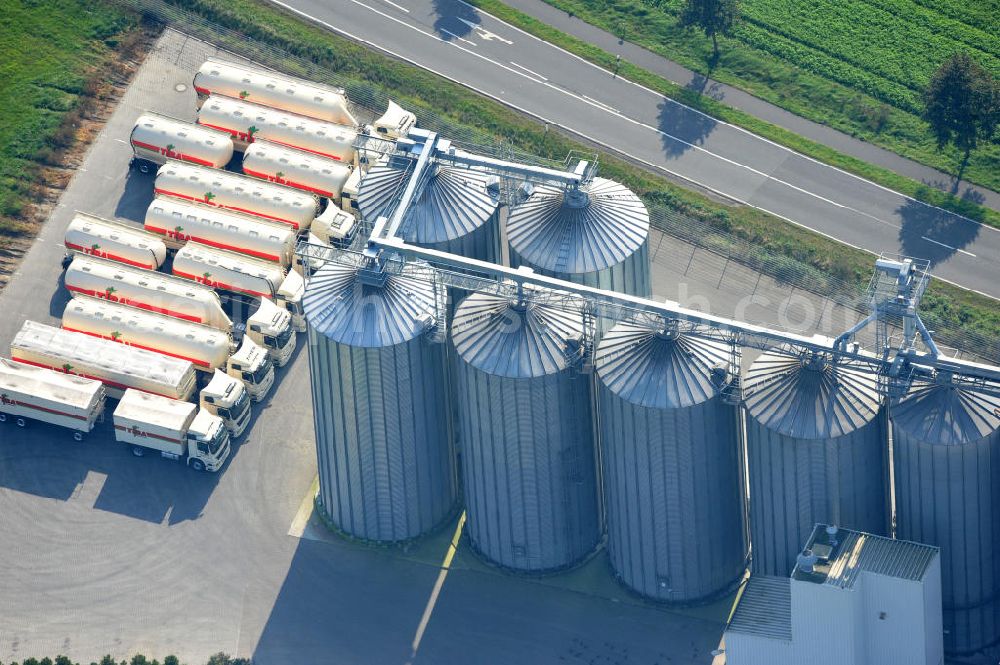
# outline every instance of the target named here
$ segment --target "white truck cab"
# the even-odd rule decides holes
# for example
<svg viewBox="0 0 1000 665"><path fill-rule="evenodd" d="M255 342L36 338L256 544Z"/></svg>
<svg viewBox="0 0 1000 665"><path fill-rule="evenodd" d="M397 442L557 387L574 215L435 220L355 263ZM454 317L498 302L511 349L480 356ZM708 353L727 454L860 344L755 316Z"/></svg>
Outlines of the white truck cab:
<svg viewBox="0 0 1000 665"><path fill-rule="evenodd" d="M227 366L227 374L242 381L254 402L260 402L268 393L274 383L274 366L265 350L256 344L249 337L245 337L239 349L229 358Z"/></svg>
<svg viewBox="0 0 1000 665"><path fill-rule="evenodd" d="M305 290L305 282L302 276L294 270L290 270L287 274L279 288L277 296L280 303L291 315L292 326L297 331L301 332L306 330L306 321L302 304L302 300Z"/></svg>
<svg viewBox="0 0 1000 665"><path fill-rule="evenodd" d="M371 127L374 133L387 138L399 138L407 136L409 130L415 126L416 122L416 118L414 114L404 109L390 100L386 112L379 118L373 121Z"/></svg>
<svg viewBox="0 0 1000 665"><path fill-rule="evenodd" d="M354 214L329 204L322 214L316 218L310 228L309 233L315 235L325 243L341 247L347 246L353 239L357 225L357 221Z"/></svg>
<svg viewBox="0 0 1000 665"><path fill-rule="evenodd" d="M275 364L281 367L287 364L296 346L296 337L292 328L292 316L288 309L275 305L269 298L261 297L256 311L248 319L246 325L246 336L250 337L257 345L264 347Z"/></svg>
<svg viewBox="0 0 1000 665"><path fill-rule="evenodd" d="M134 455L140 458L150 451L158 451L163 457L183 461L194 470L217 472L224 464L230 453L230 436L221 418L199 409L194 404L130 389L124 394L113 414L116 441L129 444Z"/></svg>
<svg viewBox="0 0 1000 665"><path fill-rule="evenodd" d="M357 164L342 187L339 203L340 207L343 211L353 213L358 210L358 194L362 175L361 170Z"/></svg>
<svg viewBox="0 0 1000 665"><path fill-rule="evenodd" d="M249 393L242 381L220 371L216 370L211 380L200 392L200 408L205 411L221 418L229 430L232 437L239 437L245 430L249 423L251 414Z"/></svg>

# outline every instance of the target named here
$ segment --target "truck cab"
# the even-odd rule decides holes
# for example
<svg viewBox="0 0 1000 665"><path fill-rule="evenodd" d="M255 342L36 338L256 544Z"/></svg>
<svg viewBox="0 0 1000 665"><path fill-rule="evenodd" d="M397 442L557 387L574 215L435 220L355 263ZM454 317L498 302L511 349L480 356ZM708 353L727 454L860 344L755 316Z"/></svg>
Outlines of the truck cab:
<svg viewBox="0 0 1000 665"><path fill-rule="evenodd" d="M231 452L230 441L230 434L221 418L200 409L192 421L186 434L187 444L187 464L196 470L205 470L216 473L223 465Z"/></svg>
<svg viewBox="0 0 1000 665"><path fill-rule="evenodd" d="M416 118L414 114L404 109L390 100L385 113L379 118L373 121L371 128L373 133L386 138L395 139L405 137L416 124Z"/></svg>
<svg viewBox="0 0 1000 665"><path fill-rule="evenodd" d="M280 367L287 364L296 346L295 332L292 328L292 315L287 309L275 305L270 299L262 297L256 311L249 318L246 325L246 334L259 346L263 346L267 351L273 362Z"/></svg>
<svg viewBox="0 0 1000 665"><path fill-rule="evenodd" d="M343 247L349 245L355 234L357 223L355 215L351 212L346 211L333 205L328 205L322 214L316 218L310 228L309 233L316 235L319 239L334 246Z"/></svg>
<svg viewBox="0 0 1000 665"><path fill-rule="evenodd" d="M346 212L353 213L358 210L358 196L361 179L361 169L356 165L347 180L342 187L340 201L339 200L340 209Z"/></svg>
<svg viewBox="0 0 1000 665"><path fill-rule="evenodd" d="M274 366L265 350L256 344L247 335L239 348L229 359L227 366L227 374L242 381L254 402L260 402L268 393L274 383Z"/></svg>
<svg viewBox="0 0 1000 665"><path fill-rule="evenodd" d="M232 437L238 437L243 433L249 423L251 414L249 393L241 381L217 370L210 381L200 392L200 408L205 411L221 418L230 432Z"/></svg>
<svg viewBox="0 0 1000 665"><path fill-rule="evenodd" d="M305 290L305 283L303 277L294 270L289 270L278 290L277 297L278 303L285 307L291 314L292 325L295 330L301 332L306 330L306 321L302 304L302 300Z"/></svg>

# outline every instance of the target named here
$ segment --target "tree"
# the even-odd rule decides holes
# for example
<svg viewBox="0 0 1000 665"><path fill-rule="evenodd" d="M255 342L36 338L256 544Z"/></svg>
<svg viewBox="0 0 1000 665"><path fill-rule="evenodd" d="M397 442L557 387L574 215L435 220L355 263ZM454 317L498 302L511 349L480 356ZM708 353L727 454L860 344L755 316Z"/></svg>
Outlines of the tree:
<svg viewBox="0 0 1000 665"><path fill-rule="evenodd" d="M719 51L717 39L719 35L729 36L732 29L739 20L740 16L740 10L738 0L684 0L680 15L680 26L687 28L699 28L712 39L713 47L713 61L718 59Z"/></svg>
<svg viewBox="0 0 1000 665"><path fill-rule="evenodd" d="M940 149L950 143L965 153L959 172L959 177L972 151L976 148L979 142L993 140L997 126L1000 122L1000 82L965 53L957 53L941 65L934 74L924 94L924 107L923 118L929 125Z"/></svg>

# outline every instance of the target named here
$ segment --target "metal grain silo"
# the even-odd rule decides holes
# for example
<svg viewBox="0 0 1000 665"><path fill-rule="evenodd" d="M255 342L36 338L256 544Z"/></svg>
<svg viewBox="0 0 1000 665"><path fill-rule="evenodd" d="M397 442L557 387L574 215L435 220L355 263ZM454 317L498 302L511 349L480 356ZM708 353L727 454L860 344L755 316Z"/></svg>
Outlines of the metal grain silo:
<svg viewBox="0 0 1000 665"><path fill-rule="evenodd" d="M884 536L888 529L887 441L884 416L875 374L868 366L833 361L823 354L791 356L778 353L764 353L751 366L744 383L749 489L749 518L753 573L786 576L794 568L796 556L817 523L833 524Z"/></svg>
<svg viewBox="0 0 1000 665"><path fill-rule="evenodd" d="M971 653L1000 640L1000 397L985 395L956 385L944 375L936 382L916 384L891 407L896 509L896 537L941 547L942 591L946 652Z"/></svg>
<svg viewBox="0 0 1000 665"><path fill-rule="evenodd" d="M574 366L582 335L582 316L542 302L474 293L457 306L452 326L452 339L456 355L457 397L468 531L474 549L499 566L524 571L545 571L571 566L595 548L601 532L588 376L579 374Z"/></svg>
<svg viewBox="0 0 1000 665"><path fill-rule="evenodd" d="M429 174L418 190L406 213L401 228L401 235L406 242L472 258L499 263L499 188L488 174L465 168L431 164ZM364 219L373 222L380 214L385 214L402 193L409 172L404 164L396 160L386 164L373 166L361 181L358 197L358 205Z"/></svg>
<svg viewBox="0 0 1000 665"><path fill-rule="evenodd" d="M318 270L309 282L303 301L309 326L311 379L320 485L319 502L331 521L350 536L373 541L400 541L422 535L446 519L456 505L457 479L445 381L445 344L432 341L427 334L442 306L437 300L427 265L408 264L400 274L389 275L366 267L361 259L343 259L344 263L330 263Z"/></svg>
<svg viewBox="0 0 1000 665"><path fill-rule="evenodd" d="M525 201L512 208L507 223L507 234L510 246L510 260L513 267L528 266L540 273L573 282L643 297L651 296L648 250L649 214L643 202L624 185L602 178L594 178L590 184L577 190L565 190L550 186L536 186Z"/></svg>
<svg viewBox="0 0 1000 665"><path fill-rule="evenodd" d="M610 560L622 583L645 596L664 601L694 601L726 591L743 577L747 561L747 540L743 509L743 481L737 408L723 399L732 349L728 344L664 329L663 322L621 322L606 333L595 355L602 450L603 480Z"/></svg>

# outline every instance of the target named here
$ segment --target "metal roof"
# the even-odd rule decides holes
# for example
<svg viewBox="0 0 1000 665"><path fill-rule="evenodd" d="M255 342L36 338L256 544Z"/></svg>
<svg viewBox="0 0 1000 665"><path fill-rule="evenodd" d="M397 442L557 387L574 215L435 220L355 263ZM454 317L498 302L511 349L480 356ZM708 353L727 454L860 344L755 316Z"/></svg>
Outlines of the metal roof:
<svg viewBox="0 0 1000 665"><path fill-rule="evenodd" d="M622 184L602 178L594 178L591 184L575 195L552 186L537 186L527 200L511 209L507 227L509 241L513 249L528 262L545 270L562 273L586 273L599 271L622 262L640 248L647 238L649 230L649 216L646 207L634 193Z"/></svg>
<svg viewBox="0 0 1000 665"><path fill-rule="evenodd" d="M499 205L499 190L490 187L491 175L469 169L432 165L432 171L407 210L402 225L401 237L406 241L424 245L441 243L465 236L479 228L493 216ZM358 205L365 219L372 220L384 212L402 191L402 184L407 174L405 169L390 164L374 166L362 180L358 196Z"/></svg>
<svg viewBox="0 0 1000 665"><path fill-rule="evenodd" d="M665 331L661 325L645 321L632 321L617 324L605 334L595 353L595 367L603 384L616 395L639 406L662 409L686 407L707 401L717 394L718 387L712 378L712 368L721 365L725 371L732 351L726 343Z"/></svg>
<svg viewBox="0 0 1000 665"><path fill-rule="evenodd" d="M361 258L353 257L357 264L330 262L314 274L303 297L303 305L307 320L314 330L333 341L354 346L370 348L392 346L411 340L424 332L434 323L436 313L444 310L436 305L432 276L428 275L429 268L421 262L408 263L401 274L384 275L384 283L380 284L362 278Z"/></svg>
<svg viewBox="0 0 1000 665"><path fill-rule="evenodd" d="M834 534L827 534L826 525L818 524L805 546L815 554L830 553L819 558L812 572L803 572L797 564L792 576L795 580L810 581L845 588L852 588L862 571L904 580L919 581L923 579L940 550L936 547L920 543L889 538L847 529L837 529Z"/></svg>
<svg viewBox="0 0 1000 665"><path fill-rule="evenodd" d="M726 631L787 641L791 642L791 581L789 577L751 576L744 589Z"/></svg>
<svg viewBox="0 0 1000 665"><path fill-rule="evenodd" d="M801 439L821 439L842 436L858 429L874 419L881 409L876 376L869 367L847 362L834 363L824 356L791 356L772 352L761 355L751 366L744 381L745 404L750 415L763 425L776 432Z"/></svg>
<svg viewBox="0 0 1000 665"><path fill-rule="evenodd" d="M494 375L513 378L527 378L554 374L568 368L575 347L573 343L581 341L583 331L582 316L530 299L526 301L483 293L474 293L464 300L455 311L452 326L452 339L456 350L462 359L474 367Z"/></svg>
<svg viewBox="0 0 1000 665"><path fill-rule="evenodd" d="M1000 396L993 396L964 389L947 382L927 383L914 383L909 392L892 405L891 416L894 426L917 440L940 445L961 445L982 439L1000 428Z"/></svg>

